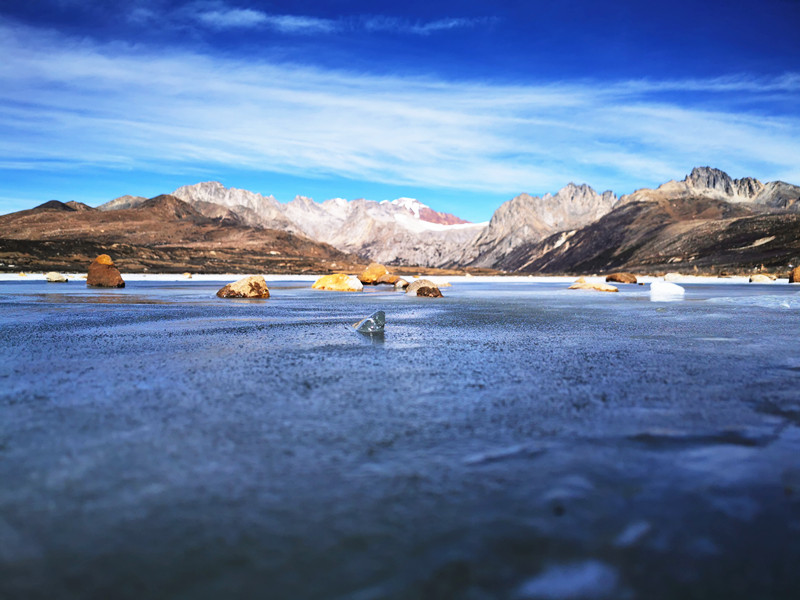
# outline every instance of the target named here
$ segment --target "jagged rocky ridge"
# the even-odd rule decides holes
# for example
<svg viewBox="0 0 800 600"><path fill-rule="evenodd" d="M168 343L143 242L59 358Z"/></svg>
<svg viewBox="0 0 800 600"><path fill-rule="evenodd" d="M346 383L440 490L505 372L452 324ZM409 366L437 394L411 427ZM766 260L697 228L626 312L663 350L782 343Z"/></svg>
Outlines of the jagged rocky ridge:
<svg viewBox="0 0 800 600"><path fill-rule="evenodd" d="M350 201L338 198L318 203L300 195L287 204L281 204L273 197L233 188L226 188L216 181L180 187L173 194L209 217L218 217L218 207L224 207L248 225L257 225L294 232L331 245L342 251L387 264L455 267L466 265L489 268L518 246L537 241L559 230L587 225L608 212L618 200L611 191L599 195L587 185L570 184L555 194L538 197L522 194L501 206L488 224L471 224L450 214L437 212L416 200L407 198L378 202L361 199ZM104 210L130 206L144 200L127 195L99 207Z"/></svg>
<svg viewBox="0 0 800 600"><path fill-rule="evenodd" d="M712 198L732 203L747 203L790 212L800 212L800 205L797 201L800 194L800 187L780 181L763 183L756 179L749 177L734 179L721 170L709 167L699 167L694 169L682 182L670 181L661 185L656 189L643 189L622 197L620 203L664 200L662 199L695 197Z"/></svg>
<svg viewBox="0 0 800 600"><path fill-rule="evenodd" d="M522 194L503 204L495 212L486 229L464 248L463 253L454 260L458 263L484 267L502 265L504 257L519 247L538 241L557 231L581 227L593 222L609 212L619 199L610 191L599 194L586 184L578 185L571 183L553 195L549 194L539 197Z"/></svg>
<svg viewBox="0 0 800 600"><path fill-rule="evenodd" d="M488 224L470 224L445 213L438 213L413 199L403 198L389 202L335 199L317 202L301 195L285 205L274 198L209 182L179 188L173 195L191 208L196 216L224 226L286 233L332 246L341 252L388 264L459 268L493 268L507 271L584 273L620 269L644 272L666 268L673 270L751 267L762 264L776 267L799 262L793 240L800 238L795 215L800 214L800 187L782 182L763 183L753 178L733 179L717 168L697 167L683 181L670 181L654 189L643 189L619 198L610 191L600 194L587 185L569 184L557 193L539 197L522 194L501 205ZM108 214L144 206L151 201L135 196L123 196L100 207L98 211L75 202L73 208Z"/></svg>
<svg viewBox="0 0 800 600"><path fill-rule="evenodd" d="M392 201L377 202L361 199L350 201L338 198L318 203L307 197L299 196L287 204L281 204L274 197L234 188L226 188L218 182L204 182L179 188L172 194L191 205L199 212L210 217L218 217L219 208L223 207L244 224L288 231L328 244L344 252L359 255L365 259L389 264L437 267L449 264L485 225L469 223L453 215L436 211L414 199L402 198ZM128 207L144 200L126 195L101 206L101 210L112 210L120 206Z"/></svg>

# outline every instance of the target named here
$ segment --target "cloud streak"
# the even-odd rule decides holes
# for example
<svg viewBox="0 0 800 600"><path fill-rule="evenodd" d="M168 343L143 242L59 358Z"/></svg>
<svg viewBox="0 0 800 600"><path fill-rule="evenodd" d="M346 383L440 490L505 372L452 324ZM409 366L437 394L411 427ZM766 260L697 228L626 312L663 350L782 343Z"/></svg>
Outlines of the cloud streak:
<svg viewBox="0 0 800 600"><path fill-rule="evenodd" d="M287 34L307 35L325 33L357 32L362 31L427 36L435 33L474 27L492 21L488 19L447 18L430 21L410 21L400 18L374 15L355 18L341 18L333 19L296 15L274 14L252 9L234 8L219 2L197 2L181 9L178 16L185 18L187 16L202 26L215 30L256 29L264 28ZM130 17L135 20L141 20L141 9L134 9Z"/></svg>
<svg viewBox="0 0 800 600"><path fill-rule="evenodd" d="M800 181L800 120L796 115L775 113L772 104L796 97L800 80L796 73L765 81L747 77L688 81L628 81L599 85L590 81L518 86L475 82L446 82L428 78L389 77L326 71L292 65L261 63L189 53L165 55L68 39L58 34L0 24L0 54L10 58L0 64L0 168L10 169L89 165L121 169L191 171L200 165L300 175L333 176L380 183L503 193L554 191L572 179L624 192L643 182L657 183L686 172L694 165L712 164L735 174ZM688 90L705 95L702 105L674 99ZM738 102L749 100L748 110L738 110L729 100L733 88Z"/></svg>
<svg viewBox="0 0 800 600"><path fill-rule="evenodd" d="M429 35L434 33L456 29L472 28L491 21L488 19L447 18L426 22L410 22L406 20L381 16L372 16L361 19L361 24L365 30L372 32L387 32L404 34Z"/></svg>
<svg viewBox="0 0 800 600"><path fill-rule="evenodd" d="M330 32L338 29L339 25L336 21L311 17L287 15L273 15L250 9L224 9L220 10L211 10L197 13L195 17L198 22L214 29L240 29L264 27L286 33L292 33L307 34L323 32Z"/></svg>

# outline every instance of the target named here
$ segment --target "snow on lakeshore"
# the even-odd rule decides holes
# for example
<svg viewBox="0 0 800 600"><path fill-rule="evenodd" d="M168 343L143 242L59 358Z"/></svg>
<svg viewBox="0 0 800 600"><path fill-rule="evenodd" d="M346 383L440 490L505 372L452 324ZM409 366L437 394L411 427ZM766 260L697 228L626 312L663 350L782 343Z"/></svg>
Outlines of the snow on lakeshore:
<svg viewBox="0 0 800 600"><path fill-rule="evenodd" d="M418 278L428 279L438 284L449 283L573 283L578 276L551 276L535 275L451 276L429 275L420 274L420 276L401 276L407 280L412 281ZM193 273L191 279L182 274L136 273L121 273L126 281L162 281L166 282L185 281L234 281L254 274L203 274ZM722 277L704 276L684 276L674 281L681 284L748 284L749 276ZM318 274L263 274L266 281L315 281L322 275ZM0 273L0 281L45 280L45 274L41 272L25 272L25 276L21 276L19 272ZM639 282L647 284L657 281L664 281L662 277L646 276L636 276ZM86 273L62 273L71 280L82 281ZM583 276L587 281L593 283L605 281L605 276ZM751 284L754 285L773 285L788 284L788 278L782 278L768 284Z"/></svg>

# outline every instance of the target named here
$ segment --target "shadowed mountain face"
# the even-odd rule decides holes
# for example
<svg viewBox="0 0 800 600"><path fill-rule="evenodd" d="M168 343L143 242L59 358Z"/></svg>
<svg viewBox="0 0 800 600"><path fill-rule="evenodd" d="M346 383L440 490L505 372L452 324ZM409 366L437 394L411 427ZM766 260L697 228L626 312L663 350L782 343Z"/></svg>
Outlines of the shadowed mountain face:
<svg viewBox="0 0 800 600"><path fill-rule="evenodd" d="M327 272L353 267L361 261L332 247L286 231L249 227L242 224L242 217L214 206L215 218L205 216L193 207L173 196L163 195L137 204L135 208L104 210L77 207L55 201L48 202L36 208L0 217L0 255L3 269L23 268L29 270L50 269L82 271L97 254L110 253L123 271L190 272L224 273L237 272Z"/></svg>
<svg viewBox="0 0 800 600"><path fill-rule="evenodd" d="M647 273L670 270L687 272L750 271L763 265L766 269L779 270L800 262L800 214L775 214L759 204L735 204L708 198L689 197L647 202L632 202L621 206L589 226L556 234L539 242L519 247L504 257L500 269L533 273L600 273L619 270Z"/></svg>

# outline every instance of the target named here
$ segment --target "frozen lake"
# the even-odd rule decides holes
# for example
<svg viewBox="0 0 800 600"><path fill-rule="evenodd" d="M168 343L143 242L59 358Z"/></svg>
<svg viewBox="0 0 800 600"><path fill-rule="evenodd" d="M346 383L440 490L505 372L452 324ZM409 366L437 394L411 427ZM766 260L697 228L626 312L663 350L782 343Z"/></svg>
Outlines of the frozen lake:
<svg viewBox="0 0 800 600"><path fill-rule="evenodd" d="M459 281L441 299L413 298L378 287L355 295L314 291L307 280L269 281L272 298L262 301L226 301L213 296L226 280L130 280L124 290L87 289L81 280L62 285L10 277L0 281L0 598L23 598L517 599L524 598L797 598L800 575L800 285L690 283L681 301L652 302L646 286L621 286L618 294L566 290L563 280ZM347 327L380 308L386 312L385 335L364 337Z"/></svg>

